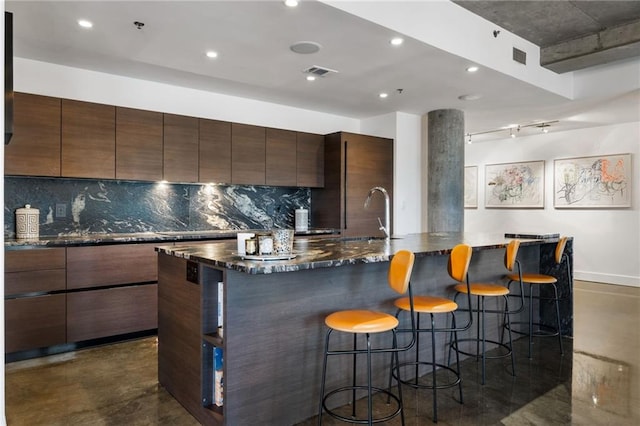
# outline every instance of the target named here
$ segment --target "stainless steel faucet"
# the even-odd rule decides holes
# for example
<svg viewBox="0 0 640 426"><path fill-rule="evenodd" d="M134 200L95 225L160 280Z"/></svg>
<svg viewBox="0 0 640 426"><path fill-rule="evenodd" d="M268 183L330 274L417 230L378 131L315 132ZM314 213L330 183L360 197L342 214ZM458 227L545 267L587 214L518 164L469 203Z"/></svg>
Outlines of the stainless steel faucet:
<svg viewBox="0 0 640 426"><path fill-rule="evenodd" d="M364 208L368 208L371 199L373 194L377 191L383 194L385 198L385 222L384 227L379 217L378 218L379 226L380 224L379 230L383 231L383 232L388 240L390 237L390 199L388 193L385 188L378 186L370 189L370 190L364 204Z"/></svg>

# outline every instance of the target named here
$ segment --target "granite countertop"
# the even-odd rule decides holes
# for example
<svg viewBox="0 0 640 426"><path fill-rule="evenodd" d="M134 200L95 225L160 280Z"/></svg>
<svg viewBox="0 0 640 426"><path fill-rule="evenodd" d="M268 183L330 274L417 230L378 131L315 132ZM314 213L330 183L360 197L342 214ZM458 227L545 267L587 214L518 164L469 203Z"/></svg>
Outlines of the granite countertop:
<svg viewBox="0 0 640 426"><path fill-rule="evenodd" d="M101 233L78 235L44 236L37 239L17 239L5 238L5 249L12 249L46 247L60 247L92 245L101 245L131 243L162 243L213 240L235 239L238 232L267 232L267 230L202 230L200 231L177 231L155 232L123 233ZM302 232L296 231L295 236L307 236L337 234L337 230L322 228L313 228Z"/></svg>
<svg viewBox="0 0 640 426"><path fill-rule="evenodd" d="M258 260L245 260L236 253L237 247L235 241L210 244L171 246L159 246L156 250L162 253L211 265L253 274L263 274L342 266L350 264L383 262L389 260L392 254L401 249L413 250L417 257L448 254L455 245L465 243L473 247L474 251L506 247L510 240L503 235L491 234L449 233L419 233L395 237L389 240L365 237L325 239L299 238L294 241L293 252L296 256L294 259L266 261ZM522 239L521 245L532 245L550 242L556 243L558 239Z"/></svg>

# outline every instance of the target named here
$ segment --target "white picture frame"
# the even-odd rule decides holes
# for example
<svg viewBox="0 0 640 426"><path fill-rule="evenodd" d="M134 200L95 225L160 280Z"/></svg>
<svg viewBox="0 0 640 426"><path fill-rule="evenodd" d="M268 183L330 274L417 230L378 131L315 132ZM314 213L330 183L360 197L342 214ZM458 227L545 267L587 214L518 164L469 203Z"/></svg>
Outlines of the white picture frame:
<svg viewBox="0 0 640 426"><path fill-rule="evenodd" d="M560 159L554 160L554 207L558 209L571 208L598 209L605 208L631 208L632 176L631 154L620 154L606 155Z"/></svg>
<svg viewBox="0 0 640 426"><path fill-rule="evenodd" d="M535 161L485 165L485 208L544 208L544 181L545 161Z"/></svg>
<svg viewBox="0 0 640 426"><path fill-rule="evenodd" d="M466 166L464 169L464 208L474 209L478 207L478 166Z"/></svg>

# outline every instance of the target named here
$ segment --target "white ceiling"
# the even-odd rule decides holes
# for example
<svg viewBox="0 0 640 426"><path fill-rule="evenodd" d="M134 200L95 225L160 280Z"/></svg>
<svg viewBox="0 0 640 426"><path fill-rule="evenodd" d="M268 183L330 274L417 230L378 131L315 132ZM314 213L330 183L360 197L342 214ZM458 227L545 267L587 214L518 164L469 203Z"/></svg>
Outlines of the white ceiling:
<svg viewBox="0 0 640 426"><path fill-rule="evenodd" d="M455 108L465 111L467 132L479 132L513 123L526 124L539 121L560 120L558 128L582 127L629 121L640 121L640 75L637 83L593 94L587 89L583 97L571 100L487 67L472 75L465 71L470 61L409 37L401 47L392 47L388 41L399 33L317 1L304 1L296 8L285 8L281 1L5 1L5 9L14 13L14 55L21 57L266 101L356 118L366 118L398 111L421 115L434 109ZM315 41L323 47L317 54L294 54L288 47L298 41ZM305 81L303 70L314 65L339 71L312 82ZM80 28L75 22L80 18L90 19L94 25L90 30ZM482 93L482 98L475 101L460 101L458 95ZM220 54L214 61L206 57L205 52L212 49ZM377 98L382 90L391 95L383 100ZM133 21L144 22L144 28L137 29ZM602 65L595 73L606 72ZM610 65L624 68L626 63Z"/></svg>

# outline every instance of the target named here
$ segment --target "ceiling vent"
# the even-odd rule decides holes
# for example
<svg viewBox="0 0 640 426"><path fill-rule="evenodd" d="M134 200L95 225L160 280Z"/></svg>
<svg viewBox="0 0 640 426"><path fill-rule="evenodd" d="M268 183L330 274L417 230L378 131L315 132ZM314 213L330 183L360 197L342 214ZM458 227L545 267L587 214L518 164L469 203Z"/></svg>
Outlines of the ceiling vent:
<svg viewBox="0 0 640 426"><path fill-rule="evenodd" d="M337 73L338 71L314 65L308 68L303 71L304 73L309 74L320 77L322 77L330 73Z"/></svg>
<svg viewBox="0 0 640 426"><path fill-rule="evenodd" d="M526 65L526 52L523 51L514 47L513 48L513 60L524 65Z"/></svg>

